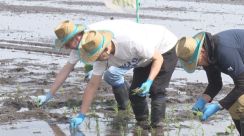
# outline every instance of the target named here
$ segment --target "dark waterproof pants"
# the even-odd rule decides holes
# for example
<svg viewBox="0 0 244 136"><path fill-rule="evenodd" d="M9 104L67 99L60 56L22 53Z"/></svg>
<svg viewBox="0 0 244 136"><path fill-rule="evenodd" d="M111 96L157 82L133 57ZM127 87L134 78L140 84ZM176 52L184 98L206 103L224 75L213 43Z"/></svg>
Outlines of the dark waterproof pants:
<svg viewBox="0 0 244 136"><path fill-rule="evenodd" d="M167 52L163 54L162 55L164 60L160 71L154 80L150 90L151 106L151 126L153 127L157 127L165 116L166 103L165 94L165 88L167 88L169 84L172 74L175 68L175 66L177 62L177 57L175 51L175 47ZM146 97L142 97L137 95L132 95L131 91L130 90L129 99L130 97L132 107L137 121L147 121L149 113L147 101L146 102ZM134 69L133 79L132 82L130 89L131 90L141 86L147 79L149 75L151 68L152 64L149 65L145 67L139 67Z"/></svg>

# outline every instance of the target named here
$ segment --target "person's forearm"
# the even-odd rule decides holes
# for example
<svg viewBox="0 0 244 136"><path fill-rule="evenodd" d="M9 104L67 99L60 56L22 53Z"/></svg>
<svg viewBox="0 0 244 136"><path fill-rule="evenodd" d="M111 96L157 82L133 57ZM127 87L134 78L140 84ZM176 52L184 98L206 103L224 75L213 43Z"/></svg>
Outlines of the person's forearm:
<svg viewBox="0 0 244 136"><path fill-rule="evenodd" d="M220 102L219 102L223 108L228 109L234 104L236 100L238 100L239 97L244 94L244 72L240 74L235 78L234 82L235 84L235 86L232 90L224 99L220 100Z"/></svg>
<svg viewBox="0 0 244 136"><path fill-rule="evenodd" d="M229 109L235 102L243 93L244 88L241 88L235 87L228 95L219 101L220 105L225 109Z"/></svg>
<svg viewBox="0 0 244 136"><path fill-rule="evenodd" d="M206 66L208 67L203 67L206 72L206 73L208 80L208 84L206 89L205 90L203 94L205 94L211 97L211 100L210 101L217 95L222 88L223 85L221 76L221 72L218 70L220 69L218 69L213 66Z"/></svg>
<svg viewBox="0 0 244 136"><path fill-rule="evenodd" d="M203 97L206 102L209 102L213 99L207 94L202 94L202 99Z"/></svg>
<svg viewBox="0 0 244 136"><path fill-rule="evenodd" d="M159 72L163 63L163 57L158 57L157 59L153 60L150 72L148 79L153 80L154 80L157 75Z"/></svg>
<svg viewBox="0 0 244 136"><path fill-rule="evenodd" d="M84 93L82 99L82 104L80 110L81 113L86 114L89 110L90 107L93 100L96 95L97 90L101 80L101 77L95 77L96 79L94 80L94 75L92 78L87 85L87 86L84 91Z"/></svg>
<svg viewBox="0 0 244 136"><path fill-rule="evenodd" d="M53 96L54 95L55 95L56 92L60 87L66 79L71 71L73 70L74 66L74 64L66 64L59 72L56 77L54 82L51 87L50 90Z"/></svg>

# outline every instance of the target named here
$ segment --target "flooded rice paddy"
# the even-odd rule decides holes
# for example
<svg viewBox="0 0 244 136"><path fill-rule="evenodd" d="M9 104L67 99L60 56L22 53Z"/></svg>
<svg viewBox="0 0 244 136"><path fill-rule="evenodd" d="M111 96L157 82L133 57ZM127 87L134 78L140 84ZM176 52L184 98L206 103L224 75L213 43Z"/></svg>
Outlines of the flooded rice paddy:
<svg viewBox="0 0 244 136"><path fill-rule="evenodd" d="M196 99L205 89L207 81L204 71L200 69L193 74L189 74L185 72L180 68L176 68L169 86L167 93L167 112L163 131L144 130L136 126L133 114L130 110L123 113L118 112L111 88L106 83L102 83L96 98L88 115L84 123L76 130L71 131L69 128L69 119L76 114L82 101L83 90L86 83L84 80L83 66L80 62L58 92L54 99L44 107L37 107L33 100L37 96L46 92L55 78L55 76L59 70L65 64L68 57L68 51L59 52L52 49L55 37L53 31L55 26L62 20L69 19L77 23L83 23L88 24L105 19L116 19L127 18L135 21L135 12L132 10L114 10L107 8L102 0L89 0L85 1L79 0L74 0L70 1L64 0L0 0L0 74L0 125L1 135L6 136L14 136L19 135L30 136L34 135L41 136L47 136L51 135L62 136L68 135L85 136L125 136L154 135L177 136L204 136L227 135L237 135L237 130L230 128L233 125L228 111L220 111L206 122L200 122L199 119L192 115L190 110L192 105ZM176 1L162 0L142 0L140 12L141 18L141 23L151 23L164 25L176 34L179 38L184 35L191 36L201 31L208 31L214 33L227 29L234 28L243 28L244 10L243 2L236 0L211 0L205 1L197 0L191 0L187 1L183 0ZM214 100L222 99L229 92L233 86L232 80L227 75L222 75L224 86L222 91ZM126 76L127 81L131 80L131 71Z"/></svg>

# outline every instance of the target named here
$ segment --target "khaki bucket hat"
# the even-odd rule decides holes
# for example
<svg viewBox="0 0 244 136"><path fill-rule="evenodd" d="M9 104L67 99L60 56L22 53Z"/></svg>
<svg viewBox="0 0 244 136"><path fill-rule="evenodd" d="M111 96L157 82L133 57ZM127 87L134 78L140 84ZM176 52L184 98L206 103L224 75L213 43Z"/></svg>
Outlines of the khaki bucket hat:
<svg viewBox="0 0 244 136"><path fill-rule="evenodd" d="M97 59L105 48L110 44L113 37L113 33L109 31L97 31L91 30L93 31L88 31L84 33L82 40L80 43L78 48L80 59L83 63L91 63L97 60Z"/></svg>
<svg viewBox="0 0 244 136"><path fill-rule="evenodd" d="M63 47L64 45L65 44L77 34L80 32L84 31L86 27L82 25L74 24L72 21L66 20L62 22L55 28L55 30L54 31L57 37L57 39L55 41L55 48L59 49Z"/></svg>
<svg viewBox="0 0 244 136"><path fill-rule="evenodd" d="M205 32L201 32L196 35L192 37L182 37L176 44L176 54L179 59L180 62L184 69L189 73L190 73L194 72L197 66L199 56L205 37Z"/></svg>

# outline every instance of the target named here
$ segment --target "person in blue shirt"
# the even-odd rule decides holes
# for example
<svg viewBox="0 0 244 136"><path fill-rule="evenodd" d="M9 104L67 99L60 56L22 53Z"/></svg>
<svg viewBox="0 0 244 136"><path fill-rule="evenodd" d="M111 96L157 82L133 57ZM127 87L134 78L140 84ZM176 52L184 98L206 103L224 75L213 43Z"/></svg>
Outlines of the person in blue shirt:
<svg viewBox="0 0 244 136"><path fill-rule="evenodd" d="M213 115L218 111L224 109L228 110L236 126L237 130L241 133L241 129L240 122L244 113L244 48L244 30L238 29L231 29L213 35L207 32L201 32L193 37L183 37L177 42L176 47L176 53L183 67L186 71L190 73L194 72L197 66L202 66L206 73L208 80L208 85L204 93L199 97L197 101L192 108L193 112L199 111L203 112L203 116L201 118L202 121L206 121L209 117ZM231 92L218 102L212 102L213 98L217 95L223 86L222 82L221 73L224 73L230 76L233 80L235 85Z"/></svg>

